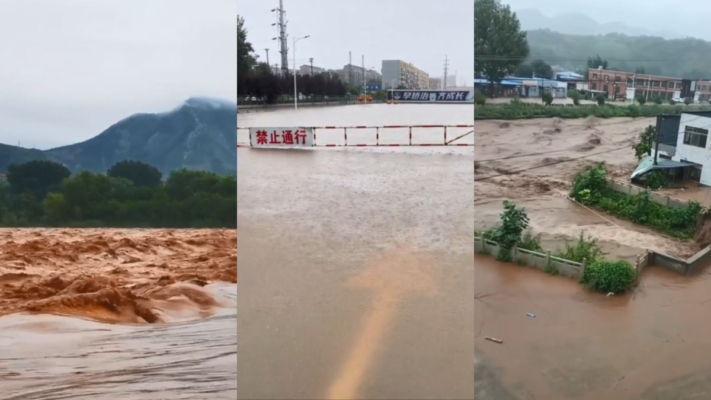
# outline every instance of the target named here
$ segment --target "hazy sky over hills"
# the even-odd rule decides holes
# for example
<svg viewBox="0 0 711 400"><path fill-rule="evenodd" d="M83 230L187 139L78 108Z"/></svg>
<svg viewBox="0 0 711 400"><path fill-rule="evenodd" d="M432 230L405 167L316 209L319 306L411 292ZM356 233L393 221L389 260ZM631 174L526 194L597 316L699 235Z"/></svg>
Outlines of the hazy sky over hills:
<svg viewBox="0 0 711 400"><path fill-rule="evenodd" d="M632 0L563 1L557 0L502 0L502 3L510 5L514 11L530 8L534 8L549 16L571 13L582 14L592 18L600 23L621 22L629 26L643 28L659 36L666 36L662 32L670 32L683 37L693 37L708 40L711 36L711 27L708 22L711 11L711 2L700 0L685 0L681 2L671 3L662 1ZM682 21L671 16L683 15ZM675 20L681 21L675 24Z"/></svg>
<svg viewBox="0 0 711 400"><path fill-rule="evenodd" d="M207 96L236 101L236 0L9 0L0 0L0 142L44 149L86 140L98 134L112 124L134 113L168 111L192 96Z"/></svg>
<svg viewBox="0 0 711 400"><path fill-rule="evenodd" d="M314 58L314 66L337 70L348 63L348 51L352 52L353 64L361 66L361 55L365 55L365 68L375 67L380 72L382 59L401 59L412 63L432 76L442 76L445 54L450 58L450 72L457 70L460 76L467 74L469 86L473 81L473 48L474 0L362 0L356 1L334 0L284 0L289 37L289 68L292 68L291 37L312 36L297 43L296 66L308 65L310 56ZM271 39L278 36L278 28L270 25L277 21L276 13L270 11L279 5L279 0L238 0L238 13L245 18L248 37L261 61L266 61L265 48L269 48L269 64L281 63L278 42Z"/></svg>

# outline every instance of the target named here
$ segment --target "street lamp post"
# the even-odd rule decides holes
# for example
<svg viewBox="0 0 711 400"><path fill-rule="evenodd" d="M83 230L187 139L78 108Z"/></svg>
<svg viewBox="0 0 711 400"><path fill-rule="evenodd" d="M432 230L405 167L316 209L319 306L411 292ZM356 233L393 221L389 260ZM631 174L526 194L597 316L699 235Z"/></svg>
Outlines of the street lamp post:
<svg viewBox="0 0 711 400"><path fill-rule="evenodd" d="M305 39L310 37L310 35L306 35L306 36L298 38L293 38L293 57L294 79L294 102L295 110L298 109L297 101L298 101L297 81L296 72L296 42L302 39Z"/></svg>

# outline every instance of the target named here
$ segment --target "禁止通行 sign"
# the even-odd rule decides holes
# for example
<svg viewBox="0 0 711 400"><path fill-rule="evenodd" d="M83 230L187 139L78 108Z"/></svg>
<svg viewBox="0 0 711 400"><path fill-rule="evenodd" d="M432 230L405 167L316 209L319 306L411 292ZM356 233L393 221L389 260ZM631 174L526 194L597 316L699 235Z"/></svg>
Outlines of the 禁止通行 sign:
<svg viewBox="0 0 711 400"><path fill-rule="evenodd" d="M268 128L263 127L259 128L249 128L250 144L253 147L313 147L313 135L312 128L294 127L290 127Z"/></svg>

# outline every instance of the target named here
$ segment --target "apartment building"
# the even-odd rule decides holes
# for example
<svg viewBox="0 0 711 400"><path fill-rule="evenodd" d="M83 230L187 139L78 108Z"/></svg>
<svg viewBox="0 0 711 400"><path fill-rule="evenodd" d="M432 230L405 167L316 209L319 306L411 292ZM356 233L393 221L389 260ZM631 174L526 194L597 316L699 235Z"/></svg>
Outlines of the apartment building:
<svg viewBox="0 0 711 400"><path fill-rule="evenodd" d="M647 74L638 74L629 72L599 69L590 68L588 71L588 86L590 90L597 90L607 92L609 99L620 98L630 99L633 94L634 97L643 96L648 99L658 96L665 100L669 100L676 96L682 96L682 86L684 79L675 77L670 77ZM711 81L706 85L711 91Z"/></svg>
<svg viewBox="0 0 711 400"><path fill-rule="evenodd" d="M428 87L428 89L434 90L438 90L443 88L442 85L442 78L429 78Z"/></svg>
<svg viewBox="0 0 711 400"><path fill-rule="evenodd" d="M301 65L299 69L299 74L304 75L316 75L328 71L324 68L321 68L316 66L308 65Z"/></svg>
<svg viewBox="0 0 711 400"><path fill-rule="evenodd" d="M399 60L382 60L382 84L383 88L395 88L402 85L410 89L429 89L429 74L417 68L412 64Z"/></svg>

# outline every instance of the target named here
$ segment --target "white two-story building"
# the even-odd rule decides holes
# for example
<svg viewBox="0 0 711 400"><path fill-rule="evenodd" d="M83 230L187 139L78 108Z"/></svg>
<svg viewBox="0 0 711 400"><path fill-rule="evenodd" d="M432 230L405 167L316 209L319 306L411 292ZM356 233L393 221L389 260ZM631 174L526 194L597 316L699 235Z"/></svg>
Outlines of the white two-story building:
<svg viewBox="0 0 711 400"><path fill-rule="evenodd" d="M707 186L711 186L711 140L709 140L709 132L711 129L711 112L695 112L693 113L682 113L679 120L679 126L677 131L676 144L675 148L671 157L672 160L693 164L695 168L691 168L686 178L692 180L697 181L701 184ZM660 136L662 136L660 143L665 141L664 136L669 134L660 129ZM662 152L660 148L660 156Z"/></svg>

